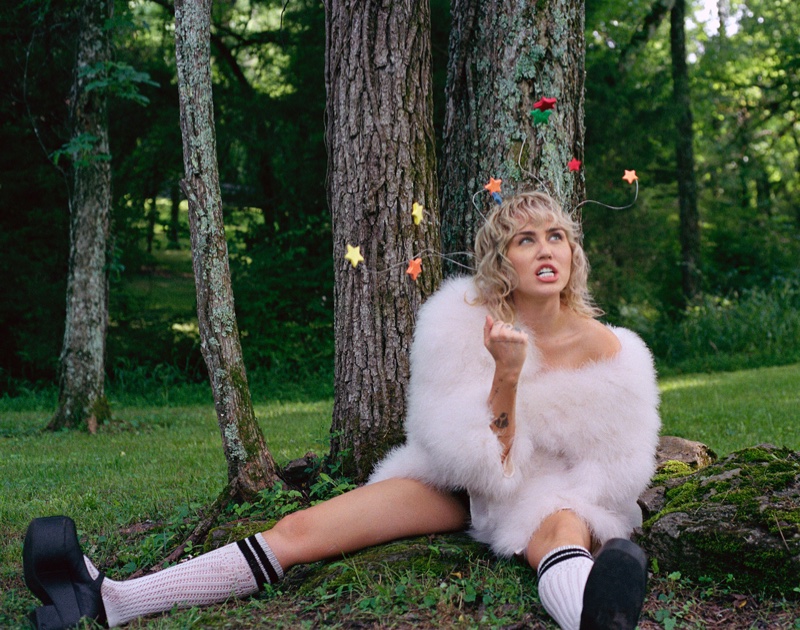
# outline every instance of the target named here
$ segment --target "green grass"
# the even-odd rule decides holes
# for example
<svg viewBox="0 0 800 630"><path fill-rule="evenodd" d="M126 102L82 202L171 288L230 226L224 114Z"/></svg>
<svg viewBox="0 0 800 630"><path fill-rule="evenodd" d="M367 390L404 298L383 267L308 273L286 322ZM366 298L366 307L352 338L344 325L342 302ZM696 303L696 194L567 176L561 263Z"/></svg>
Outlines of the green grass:
<svg viewBox="0 0 800 630"><path fill-rule="evenodd" d="M186 406L120 406L112 401L115 416L122 424L104 428L96 436L74 431L43 433L39 431L47 422L53 407L43 408L48 398L40 394L31 397L31 408L25 411L20 400L0 399L0 581L19 573L20 536L33 516L64 513L77 516L83 529L90 531L110 531L134 522L169 517L180 505L201 505L210 502L224 486L227 474L215 412L212 403ZM325 453L332 403L328 398L314 402L264 402L255 404L256 415L267 438L269 447L279 465L310 451Z"/></svg>
<svg viewBox="0 0 800 630"><path fill-rule="evenodd" d="M66 513L76 518L88 552L113 577L122 578L140 565L157 562L168 551L166 539L154 535L125 535L125 526L155 520L170 534L190 528L198 508L209 503L225 483L226 471L215 414L207 385L156 388L149 397L112 390L111 397L117 424L105 427L95 436L69 431L52 434L41 432L55 406L54 390L33 390L20 397L0 399L0 591L0 627L24 628L24 615L35 603L21 581L21 545L26 525L33 516ZM434 627L445 618L449 627L481 627L523 623L530 627L556 628L537 613L533 573L515 563L463 556L452 568L409 570L390 564L373 575L349 570L350 580L335 590L323 585L304 595L298 587L302 576L258 598L136 622L133 627L161 628L204 627L261 627L268 619L270 627L334 627L347 621L377 625ZM664 433L705 442L720 455L759 443L770 442L800 450L799 392L800 365L727 373L672 377L662 380ZM279 465L310 451L326 453L332 403L326 386L279 401L256 397L256 414ZM653 601L648 604L652 620L679 619L678 627L704 627L682 623L689 609L696 611L708 606L707 587L678 590L667 576L657 576L652 587ZM778 615L790 625L797 618L782 601L771 601L756 614ZM722 585L715 585L714 603L731 598Z"/></svg>
<svg viewBox="0 0 800 630"><path fill-rule="evenodd" d="M764 368L736 372L692 375L665 378L661 381L663 433L703 442L709 446L720 456L739 449L766 442L800 451L800 364L787 366Z"/></svg>

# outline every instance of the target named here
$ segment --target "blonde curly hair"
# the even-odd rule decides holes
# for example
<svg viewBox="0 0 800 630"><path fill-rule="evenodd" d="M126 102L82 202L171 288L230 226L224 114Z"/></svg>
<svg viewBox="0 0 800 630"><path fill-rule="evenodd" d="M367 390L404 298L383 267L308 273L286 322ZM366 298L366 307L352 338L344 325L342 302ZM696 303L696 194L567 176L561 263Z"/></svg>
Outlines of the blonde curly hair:
<svg viewBox="0 0 800 630"><path fill-rule="evenodd" d="M552 223L563 229L572 250L572 262L569 282L560 295L562 304L581 315L594 318L604 313L595 305L588 288L589 263L581 244L582 234L580 224L563 210L553 198L542 192L524 192L506 198L490 215L475 237L475 255L478 262L474 280L478 292L476 303L486 306L495 318L514 324L516 316L512 293L519 284L519 278L506 254L510 241L521 226L530 223L537 225Z"/></svg>

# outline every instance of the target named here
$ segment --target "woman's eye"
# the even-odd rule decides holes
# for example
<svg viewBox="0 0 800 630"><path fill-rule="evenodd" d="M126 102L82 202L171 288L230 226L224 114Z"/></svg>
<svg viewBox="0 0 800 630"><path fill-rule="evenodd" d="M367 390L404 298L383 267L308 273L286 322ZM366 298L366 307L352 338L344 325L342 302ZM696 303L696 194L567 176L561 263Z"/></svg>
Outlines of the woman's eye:
<svg viewBox="0 0 800 630"><path fill-rule="evenodd" d="M553 232L555 233L551 233L550 238L552 240L559 241L563 240L564 236L562 233L558 232Z"/></svg>

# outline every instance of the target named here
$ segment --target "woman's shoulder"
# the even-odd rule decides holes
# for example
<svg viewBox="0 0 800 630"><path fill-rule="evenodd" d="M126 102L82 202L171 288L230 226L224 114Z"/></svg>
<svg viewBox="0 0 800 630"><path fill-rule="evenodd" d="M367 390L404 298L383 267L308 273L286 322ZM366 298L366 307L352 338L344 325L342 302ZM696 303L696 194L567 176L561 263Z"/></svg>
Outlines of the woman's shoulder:
<svg viewBox="0 0 800 630"><path fill-rule="evenodd" d="M618 355L622 348L622 343L619 337L615 334L613 330L594 319L588 319L584 325L581 337L581 345L586 353L586 362L597 362L611 359Z"/></svg>
<svg viewBox="0 0 800 630"><path fill-rule="evenodd" d="M634 332L627 329L604 324L595 319L581 317L576 324L575 334L571 336L569 342L560 347L553 347L549 354L553 356L549 362L552 367L564 369L580 369L598 365L609 367L615 365L620 367L642 365L653 362L650 351L638 335Z"/></svg>

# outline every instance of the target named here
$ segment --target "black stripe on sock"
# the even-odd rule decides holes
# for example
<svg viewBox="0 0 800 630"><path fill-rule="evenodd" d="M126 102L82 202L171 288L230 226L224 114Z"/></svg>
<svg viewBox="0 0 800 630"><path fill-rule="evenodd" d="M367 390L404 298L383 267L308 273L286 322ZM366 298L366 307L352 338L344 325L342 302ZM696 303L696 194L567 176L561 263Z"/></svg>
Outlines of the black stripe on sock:
<svg viewBox="0 0 800 630"><path fill-rule="evenodd" d="M245 541L241 540L237 541L237 545L248 564L255 579L257 584L257 587L259 591L263 590L264 584L268 581L260 567L255 557Z"/></svg>
<svg viewBox="0 0 800 630"><path fill-rule="evenodd" d="M267 573L271 584L276 584L280 579L277 572L256 537L258 535L253 535L247 539Z"/></svg>
<svg viewBox="0 0 800 630"><path fill-rule="evenodd" d="M541 577L547 570L563 561L578 557L584 557L589 559L593 559L592 555L587 550L580 547L574 547L562 550L561 550L553 554L544 561L540 566L538 572L538 579L541 579Z"/></svg>

